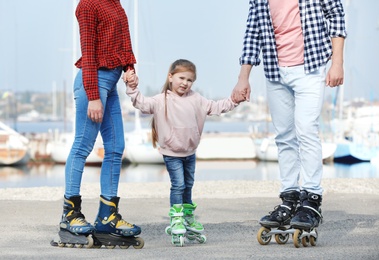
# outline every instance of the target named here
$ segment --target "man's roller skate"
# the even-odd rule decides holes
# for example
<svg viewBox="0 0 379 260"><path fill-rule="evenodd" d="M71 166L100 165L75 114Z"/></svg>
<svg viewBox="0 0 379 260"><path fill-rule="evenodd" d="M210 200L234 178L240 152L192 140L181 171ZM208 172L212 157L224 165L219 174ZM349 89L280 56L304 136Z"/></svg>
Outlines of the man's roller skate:
<svg viewBox="0 0 379 260"><path fill-rule="evenodd" d="M318 233L316 228L321 224L322 220L321 208L322 196L317 194L308 192L304 190L300 192L300 201L301 205L297 210L295 215L292 219L290 223L291 226L294 230L293 238L293 242L295 247L300 247L300 243L305 247L309 245L315 246L318 238Z"/></svg>
<svg viewBox="0 0 379 260"><path fill-rule="evenodd" d="M183 209L183 205L181 204L174 204L170 209L169 213L170 219L170 226L167 226L164 232L172 237L171 241L173 245L182 247L184 244L184 238L186 231L186 227L184 226Z"/></svg>
<svg viewBox="0 0 379 260"><path fill-rule="evenodd" d="M282 199L282 204L276 206L274 210L267 215L261 218L259 222L262 227L258 230L257 237L258 242L262 245L266 245L270 242L273 235L275 236L275 239L278 244L285 244L288 240L290 234L293 234L294 230L290 228L290 222L295 212L299 202L299 191L292 191L282 192L279 197Z"/></svg>
<svg viewBox="0 0 379 260"><path fill-rule="evenodd" d="M206 241L206 236L202 234L204 232L204 228L202 224L196 221L194 214L194 212L197 206L197 204L193 203L191 204L183 204L184 224L185 227L187 231L185 235L185 237L189 240L195 240L199 242L200 243L205 243Z"/></svg>
<svg viewBox="0 0 379 260"><path fill-rule="evenodd" d="M51 241L51 246L68 247L76 247L80 248L84 246L89 248L93 246L94 241L91 235L95 228L85 220L85 216L81 212L81 196L73 196L69 198L64 198L63 212L62 217L60 224L60 229L57 237Z"/></svg>
<svg viewBox="0 0 379 260"><path fill-rule="evenodd" d="M112 197L109 201L101 195L100 200L99 212L94 224L95 228L93 235L94 239L94 243L93 247L99 248L103 245L109 249L113 249L118 245L121 249L126 249L132 246L137 249L142 249L144 245L144 241L141 237L135 237L141 233L141 228L135 225L131 224L126 221L122 219L122 217L118 212L119 197Z"/></svg>

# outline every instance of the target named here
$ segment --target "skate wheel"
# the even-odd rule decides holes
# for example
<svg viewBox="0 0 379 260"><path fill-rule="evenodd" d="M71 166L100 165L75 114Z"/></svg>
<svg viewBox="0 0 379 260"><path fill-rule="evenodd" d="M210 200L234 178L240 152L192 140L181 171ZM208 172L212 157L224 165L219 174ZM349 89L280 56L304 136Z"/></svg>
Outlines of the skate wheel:
<svg viewBox="0 0 379 260"><path fill-rule="evenodd" d="M295 247L298 248L300 247L300 243L302 242L300 236L301 238L302 231L298 229L295 229L295 231L293 235L293 242Z"/></svg>
<svg viewBox="0 0 379 260"><path fill-rule="evenodd" d="M134 248L137 249L142 249L144 246L144 240L142 238L138 237L136 237L137 245L133 245Z"/></svg>
<svg viewBox="0 0 379 260"><path fill-rule="evenodd" d="M167 226L165 229L165 233L168 235L172 235L171 232L171 226Z"/></svg>
<svg viewBox="0 0 379 260"><path fill-rule="evenodd" d="M82 244L75 244L75 248L83 248L84 245Z"/></svg>
<svg viewBox="0 0 379 260"><path fill-rule="evenodd" d="M309 237L307 236L303 237L301 240L302 244L304 247L308 247L309 243Z"/></svg>
<svg viewBox="0 0 379 260"><path fill-rule="evenodd" d="M118 246L122 249L127 249L131 246L127 245L122 246L124 245L120 245Z"/></svg>
<svg viewBox="0 0 379 260"><path fill-rule="evenodd" d="M205 235L201 235L198 241L200 242L198 243L202 243L202 244L206 242L206 240L207 240Z"/></svg>
<svg viewBox="0 0 379 260"><path fill-rule="evenodd" d="M76 245L69 243L68 244L67 242L66 247L71 248L72 248Z"/></svg>
<svg viewBox="0 0 379 260"><path fill-rule="evenodd" d="M267 235L271 230L269 228L261 227L258 232L257 234L257 238L258 242L262 245L267 245L271 240L271 235Z"/></svg>
<svg viewBox="0 0 379 260"><path fill-rule="evenodd" d="M318 233L316 229L314 230L316 234L315 236L311 235L309 240L310 240L311 247L312 246L316 246L317 242Z"/></svg>
<svg viewBox="0 0 379 260"><path fill-rule="evenodd" d="M115 245L109 245L105 246L107 249L114 249L115 247Z"/></svg>
<svg viewBox="0 0 379 260"><path fill-rule="evenodd" d="M287 233L285 234L277 234L275 235L275 239L278 245L279 244L286 244L289 239L289 234Z"/></svg>
<svg viewBox="0 0 379 260"><path fill-rule="evenodd" d="M86 247L84 248L92 248L94 243L94 241L91 235L89 235L88 237L87 235L88 244L84 246Z"/></svg>
<svg viewBox="0 0 379 260"><path fill-rule="evenodd" d="M184 238L185 237L181 236L179 238L179 246L182 247L184 246Z"/></svg>
<svg viewBox="0 0 379 260"><path fill-rule="evenodd" d="M58 247L65 247L66 244L64 243L59 242L57 243Z"/></svg>

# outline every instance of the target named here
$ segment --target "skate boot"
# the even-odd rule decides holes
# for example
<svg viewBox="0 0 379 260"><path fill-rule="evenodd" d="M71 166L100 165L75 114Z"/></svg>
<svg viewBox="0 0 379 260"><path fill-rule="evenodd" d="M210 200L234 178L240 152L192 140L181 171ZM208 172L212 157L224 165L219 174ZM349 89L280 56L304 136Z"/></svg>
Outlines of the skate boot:
<svg viewBox="0 0 379 260"><path fill-rule="evenodd" d="M183 212L183 205L181 204L174 204L170 209L169 213L170 219L170 226L166 226L165 233L172 236L172 237L171 241L173 245L182 247L184 244L184 236L186 232L186 229L184 225Z"/></svg>
<svg viewBox="0 0 379 260"><path fill-rule="evenodd" d="M301 242L304 246L308 246L309 242L313 246L315 247L318 235L316 228L321 224L322 220L321 208L322 196L320 195L303 190L300 193L300 205L290 223L292 228L295 229L293 238L295 247L299 247Z"/></svg>
<svg viewBox="0 0 379 260"><path fill-rule="evenodd" d="M94 230L93 226L85 220L85 216L81 212L81 196L73 196L69 198L64 198L63 211L62 218L60 224L60 230L57 237L52 241L51 240L51 245L55 246L64 247L64 246L71 247L76 247L80 248L84 246L89 248L92 247L94 242L91 235Z"/></svg>
<svg viewBox="0 0 379 260"><path fill-rule="evenodd" d="M113 249L117 245L123 249L127 249L131 245L137 249L141 249L144 245L144 240L139 237L134 237L141 233L141 228L122 219L122 216L118 212L119 197L113 197L109 200L108 200L102 196L100 198L100 203L98 215L94 223L95 227L94 238L94 247L100 247L103 245L109 249Z"/></svg>
<svg viewBox="0 0 379 260"><path fill-rule="evenodd" d="M185 227L187 231L185 235L187 239L192 240L196 240L201 243L205 243L206 241L206 236L202 234L204 232L204 228L202 224L195 219L194 211L196 210L197 206L197 204L193 203L191 204L183 204L184 224Z"/></svg>
<svg viewBox="0 0 379 260"><path fill-rule="evenodd" d="M258 230L257 238L258 242L262 245L267 245L271 240L272 235L275 235L275 239L278 244L285 244L289 238L289 234L292 234L292 232L289 225L299 203L299 192L294 190L292 191L282 192L279 197L282 199L282 204L276 206L272 212L265 216L260 219L259 223L262 227Z"/></svg>

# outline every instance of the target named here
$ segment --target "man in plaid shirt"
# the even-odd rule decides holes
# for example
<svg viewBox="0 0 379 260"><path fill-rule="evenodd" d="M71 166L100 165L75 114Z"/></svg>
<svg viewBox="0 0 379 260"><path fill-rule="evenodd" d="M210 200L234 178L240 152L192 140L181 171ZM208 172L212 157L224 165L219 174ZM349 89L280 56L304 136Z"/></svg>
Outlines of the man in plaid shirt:
<svg viewBox="0 0 379 260"><path fill-rule="evenodd" d="M336 87L342 84L344 79L343 64L343 48L346 35L343 6L340 0L250 0L249 11L242 55L240 59L241 68L238 81L232 93L234 100L249 100L250 94L249 77L252 67L260 64L260 53L262 52L264 71L266 79L268 102L276 135L275 139L278 149L278 161L280 170L281 188L279 197L283 200L274 210L260 220L261 225L268 228L276 228L290 225L294 228L305 230L311 230L319 225L321 221L321 204L323 190L321 186L322 170L322 153L321 142L319 138L319 118L322 107L325 86ZM330 68L326 72L326 64L331 61ZM302 185L299 184L300 174L302 178Z"/></svg>

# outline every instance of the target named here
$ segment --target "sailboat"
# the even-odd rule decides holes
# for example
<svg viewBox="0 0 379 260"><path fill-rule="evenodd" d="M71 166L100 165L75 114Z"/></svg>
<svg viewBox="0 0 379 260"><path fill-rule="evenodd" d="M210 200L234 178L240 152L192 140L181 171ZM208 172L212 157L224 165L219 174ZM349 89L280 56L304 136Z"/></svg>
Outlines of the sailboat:
<svg viewBox="0 0 379 260"><path fill-rule="evenodd" d="M157 164L164 163L163 156L159 152L159 148L154 148L152 143L151 134L151 129L142 128L140 118L140 113L138 109L135 109L135 128L133 131L125 133L125 152L124 157L128 162L136 164ZM134 53L137 58L138 56L138 12L138 0L133 1L134 11L133 10L134 18ZM138 62L135 66L135 70L138 71Z"/></svg>
<svg viewBox="0 0 379 260"><path fill-rule="evenodd" d="M30 158L30 153L28 145L30 141L25 137L6 125L0 121L0 166L6 166L23 165L28 163Z"/></svg>

